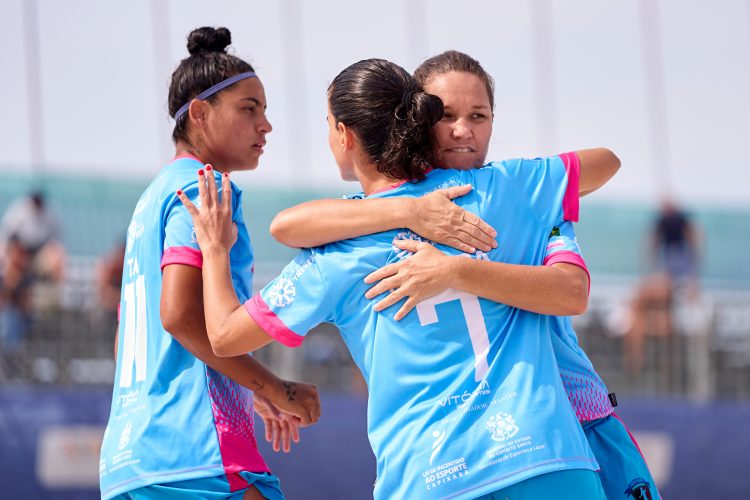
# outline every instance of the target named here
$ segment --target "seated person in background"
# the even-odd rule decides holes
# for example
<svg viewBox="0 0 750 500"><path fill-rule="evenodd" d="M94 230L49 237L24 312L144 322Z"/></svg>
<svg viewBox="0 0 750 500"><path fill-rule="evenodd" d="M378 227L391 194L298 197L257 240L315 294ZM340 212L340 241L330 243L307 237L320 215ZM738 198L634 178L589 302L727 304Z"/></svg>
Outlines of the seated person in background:
<svg viewBox="0 0 750 500"><path fill-rule="evenodd" d="M0 353L7 355L17 353L29 328L29 299L30 277L29 273L30 255L14 234L8 240L4 248L3 258L0 262Z"/></svg>
<svg viewBox="0 0 750 500"><path fill-rule="evenodd" d="M31 264L34 277L60 283L65 265L65 252L60 240L59 221L56 215L48 208L44 194L40 191L34 191L28 195L18 199L10 205L0 221L0 246L5 246L11 236L15 236L20 244L28 251L32 260Z"/></svg>
<svg viewBox="0 0 750 500"><path fill-rule="evenodd" d="M634 374L642 370L644 362L644 343L647 332L659 337L669 336L674 330L672 316L672 306L676 289L682 288L690 300L697 299L699 291L697 276L699 249L699 239L697 230L685 212L681 211L673 201L667 198L663 202L658 216L653 225L650 235L649 255L652 271L637 288L631 307L631 325L625 339L625 367Z"/></svg>

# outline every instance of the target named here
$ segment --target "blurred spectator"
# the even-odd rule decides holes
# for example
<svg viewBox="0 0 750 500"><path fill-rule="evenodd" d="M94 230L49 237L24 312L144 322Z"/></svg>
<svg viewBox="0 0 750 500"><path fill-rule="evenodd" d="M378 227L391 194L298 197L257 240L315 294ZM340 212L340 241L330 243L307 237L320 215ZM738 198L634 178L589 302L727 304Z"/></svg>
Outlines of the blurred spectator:
<svg viewBox="0 0 750 500"><path fill-rule="evenodd" d="M97 294L100 304L105 311L116 315L120 297L125 252L126 248L124 240L115 248L101 259L97 265L96 278Z"/></svg>
<svg viewBox="0 0 750 500"><path fill-rule="evenodd" d="M16 238L18 242L30 255L31 261L31 269L33 277L59 283L62 278L65 266L65 251L59 240L59 221L55 214L48 210L43 192L35 191L28 195L18 199L10 205L0 221L0 248L5 247L12 238Z"/></svg>
<svg viewBox="0 0 750 500"><path fill-rule="evenodd" d="M0 265L0 350L4 356L11 356L18 351L28 330L30 321L29 315L30 263L30 254L17 237L13 236L6 242L4 249L4 255Z"/></svg>
<svg viewBox="0 0 750 500"><path fill-rule="evenodd" d="M699 240L697 230L686 214L676 206L672 200L664 199L650 235L649 256L652 272L638 286L631 307L631 326L625 338L626 368L632 373L638 373L642 370L644 362L644 342L647 334L659 337L665 337L672 334L674 330L672 312L676 292L683 292L686 299L693 301L697 299L699 294L698 280Z"/></svg>

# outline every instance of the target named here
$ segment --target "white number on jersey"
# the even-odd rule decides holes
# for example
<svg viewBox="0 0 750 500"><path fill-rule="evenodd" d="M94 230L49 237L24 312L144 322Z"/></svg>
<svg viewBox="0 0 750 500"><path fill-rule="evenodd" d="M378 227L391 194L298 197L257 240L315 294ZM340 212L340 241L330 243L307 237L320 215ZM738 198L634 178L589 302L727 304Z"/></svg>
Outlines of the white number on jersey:
<svg viewBox="0 0 750 500"><path fill-rule="evenodd" d="M464 314L475 358L475 381L478 382L486 376L489 368L487 360L489 349L489 339L478 297L458 290L448 289L440 294L419 303L416 307L421 326L432 324L438 321L436 305L460 299L461 308Z"/></svg>
<svg viewBox="0 0 750 500"><path fill-rule="evenodd" d="M120 379L120 387L125 388L132 386L133 368L135 364L135 374L136 382L144 381L146 377L147 345L147 329L145 280L143 275L138 275L134 281L124 285L124 311L121 311L121 315L124 319L123 332L119 347L122 351Z"/></svg>

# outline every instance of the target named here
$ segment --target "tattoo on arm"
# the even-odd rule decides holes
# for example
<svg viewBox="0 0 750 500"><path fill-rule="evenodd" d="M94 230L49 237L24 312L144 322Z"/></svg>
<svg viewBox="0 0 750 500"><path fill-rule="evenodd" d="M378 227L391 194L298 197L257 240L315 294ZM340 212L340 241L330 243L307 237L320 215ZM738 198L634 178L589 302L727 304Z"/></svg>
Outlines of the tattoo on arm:
<svg viewBox="0 0 750 500"><path fill-rule="evenodd" d="M294 401L296 393L296 384L295 384L291 382L284 382L284 387L285 385L288 401Z"/></svg>
<svg viewBox="0 0 750 500"><path fill-rule="evenodd" d="M253 388L253 390L257 391L261 391L265 386L266 384L255 379L252 379L251 384Z"/></svg>

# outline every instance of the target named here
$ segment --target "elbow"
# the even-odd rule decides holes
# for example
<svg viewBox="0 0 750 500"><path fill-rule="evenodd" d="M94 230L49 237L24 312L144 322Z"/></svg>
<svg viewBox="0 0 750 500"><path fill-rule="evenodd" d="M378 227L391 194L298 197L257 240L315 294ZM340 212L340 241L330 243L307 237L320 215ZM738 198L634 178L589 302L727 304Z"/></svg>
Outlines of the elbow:
<svg viewBox="0 0 750 500"><path fill-rule="evenodd" d="M252 346L248 345L244 336L240 336L236 331L231 328L226 320L223 324L216 328L208 327L207 330L209 340L213 353L218 357L232 357L242 355L253 350Z"/></svg>
<svg viewBox="0 0 750 500"><path fill-rule="evenodd" d="M565 316L576 316L584 314L587 310L589 293L588 286L588 277L583 277L575 280L573 284L572 282L567 295L566 312Z"/></svg>
<svg viewBox="0 0 750 500"><path fill-rule="evenodd" d="M292 231L291 229L293 225L290 217L284 210L275 216L270 225L270 232L273 238L284 245L292 247L299 248L299 245L296 245L292 238Z"/></svg>
<svg viewBox="0 0 750 500"><path fill-rule="evenodd" d="M609 167L612 177L620 169L621 165L621 161L617 155L611 150L607 148L600 148L602 153L606 160L606 163Z"/></svg>
<svg viewBox="0 0 750 500"><path fill-rule="evenodd" d="M185 322L185 320L188 316L186 311L181 311L178 307L165 305L164 301L162 301L160 312L161 321L163 329L173 336L178 336Z"/></svg>

